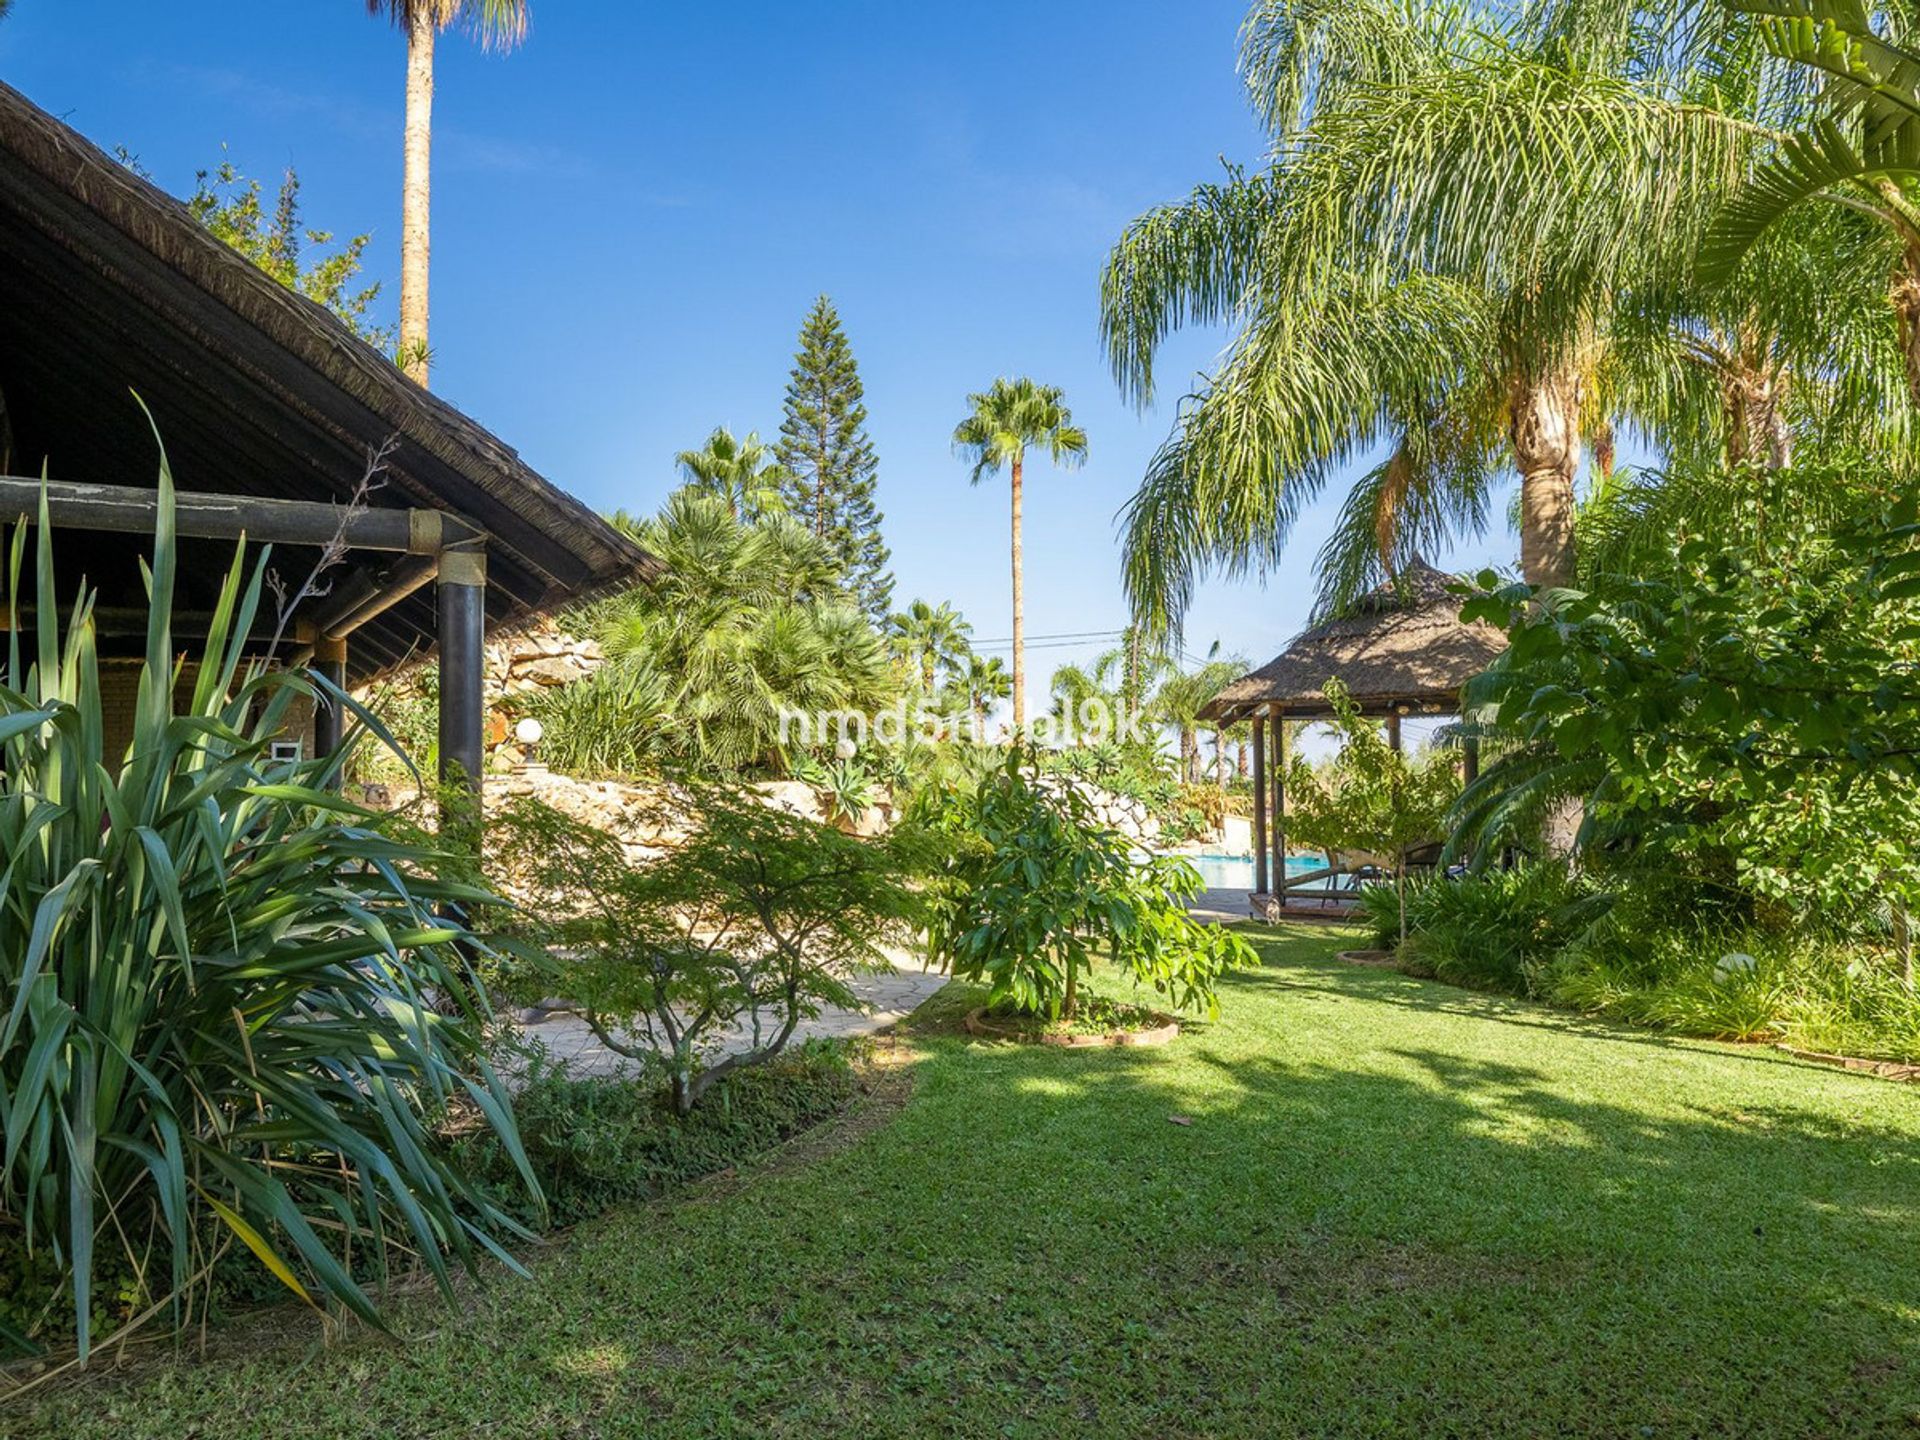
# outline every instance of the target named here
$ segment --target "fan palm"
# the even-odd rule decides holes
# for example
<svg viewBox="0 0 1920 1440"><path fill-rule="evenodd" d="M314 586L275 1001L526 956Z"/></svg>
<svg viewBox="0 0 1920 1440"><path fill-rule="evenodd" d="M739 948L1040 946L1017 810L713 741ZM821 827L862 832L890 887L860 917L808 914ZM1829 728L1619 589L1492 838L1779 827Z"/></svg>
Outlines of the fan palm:
<svg viewBox="0 0 1920 1440"><path fill-rule="evenodd" d="M891 643L916 678L923 696L932 696L940 675L953 675L969 653L970 624L946 601L936 606L917 598L905 611L889 617L886 628Z"/></svg>
<svg viewBox="0 0 1920 1440"><path fill-rule="evenodd" d="M676 462L689 485L723 500L731 517L751 521L785 510L781 487L788 474L773 458L772 448L761 442L756 432L749 432L744 439L738 439L725 426L716 427L701 449L678 452Z"/></svg>
<svg viewBox="0 0 1920 1440"><path fill-rule="evenodd" d="M720 497L689 487L675 492L660 515L638 526L637 538L665 562L668 572L651 587L639 587L596 605L582 621L605 650L610 665L583 684L631 690L652 715L659 710L658 681L664 679L674 726L661 740L671 757L707 770L785 769L780 723L782 712L816 715L838 711L877 712L894 692L888 649L860 612L842 599L835 556L813 533L783 514L750 525L733 517Z"/></svg>
<svg viewBox="0 0 1920 1440"><path fill-rule="evenodd" d="M969 414L956 428L952 439L956 452L973 461L972 484L1004 467L1009 471L1011 500L1012 658L1013 725L1017 733L1026 725L1022 517L1024 461L1029 447L1044 447L1056 465L1071 467L1083 463L1088 449L1087 435L1074 424L1060 388L1024 379L996 379L988 391L968 396Z"/></svg>
<svg viewBox="0 0 1920 1440"><path fill-rule="evenodd" d="M529 22L529 0L366 0L369 14L386 16L407 36L408 56L405 122L399 356L403 370L424 388L429 381L430 356L428 345L432 112L434 93L434 53L438 33L459 24L470 31L488 48L509 48L524 38Z"/></svg>

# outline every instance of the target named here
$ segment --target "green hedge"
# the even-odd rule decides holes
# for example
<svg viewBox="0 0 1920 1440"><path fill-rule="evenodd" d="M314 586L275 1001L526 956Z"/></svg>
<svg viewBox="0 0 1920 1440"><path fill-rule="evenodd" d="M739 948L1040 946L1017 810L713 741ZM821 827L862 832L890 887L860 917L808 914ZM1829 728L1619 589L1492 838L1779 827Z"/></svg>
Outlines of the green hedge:
<svg viewBox="0 0 1920 1440"><path fill-rule="evenodd" d="M667 1090L656 1076L575 1078L551 1063L536 1061L515 1099L515 1116L531 1166L540 1177L554 1225L571 1224L597 1215L621 1203L653 1198L677 1185L735 1165L834 1115L848 1104L859 1082L844 1045L812 1040L763 1066L736 1072L686 1116L675 1115ZM511 1162L493 1137L480 1134L456 1147L455 1162L505 1203L514 1202Z"/></svg>

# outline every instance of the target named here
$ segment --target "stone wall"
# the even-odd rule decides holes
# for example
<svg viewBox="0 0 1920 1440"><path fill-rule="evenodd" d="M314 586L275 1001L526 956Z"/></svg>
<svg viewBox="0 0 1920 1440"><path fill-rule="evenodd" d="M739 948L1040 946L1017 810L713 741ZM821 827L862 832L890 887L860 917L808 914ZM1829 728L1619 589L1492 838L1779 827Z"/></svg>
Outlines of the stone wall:
<svg viewBox="0 0 1920 1440"><path fill-rule="evenodd" d="M634 862L653 858L676 843L684 834L673 818L680 810L672 790L662 782L581 779L555 773L537 764L485 777L485 806L491 810L516 797L531 796L574 819L618 838ZM845 832L872 837L887 832L895 814L889 802L871 807L858 822L831 818L827 804L813 787L798 781L765 782L748 788L770 806L818 823L835 823Z"/></svg>
<svg viewBox="0 0 1920 1440"><path fill-rule="evenodd" d="M514 699L587 678L606 663L598 642L573 636L550 626L541 627L490 642L485 648L484 679L487 721L485 739L489 770L521 764L526 758L512 736Z"/></svg>
<svg viewBox="0 0 1920 1440"><path fill-rule="evenodd" d="M1160 823L1143 801L1115 794L1084 780L1047 777L1041 784L1065 784L1087 799L1098 823L1117 831L1128 839L1144 846L1157 842L1161 829Z"/></svg>

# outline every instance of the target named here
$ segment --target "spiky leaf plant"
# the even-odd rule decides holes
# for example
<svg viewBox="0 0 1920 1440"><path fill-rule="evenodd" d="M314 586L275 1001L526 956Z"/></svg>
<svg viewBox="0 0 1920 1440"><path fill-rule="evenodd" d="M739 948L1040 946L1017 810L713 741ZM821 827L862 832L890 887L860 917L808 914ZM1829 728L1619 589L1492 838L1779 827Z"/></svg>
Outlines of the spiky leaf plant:
<svg viewBox="0 0 1920 1440"><path fill-rule="evenodd" d="M45 500L35 528L33 642L11 635L0 698L0 1222L33 1252L52 1255L67 1284L80 1357L92 1346L96 1276L130 1274L142 1313L193 1315L222 1259L259 1264L310 1304L330 1300L377 1324L376 1285L401 1257L450 1283L448 1258L495 1254L512 1223L443 1160L433 1122L450 1102L473 1107L525 1169L504 1091L480 1048L485 1002L455 946L471 939L434 907L474 897L434 877L435 856L392 835L324 787L340 756L293 764L273 762L269 747L314 681L245 658L266 571L239 546L196 670L177 661L170 626L176 564L172 479L162 456L153 562L142 567L151 603L132 740L124 754L107 751L91 595L83 588L61 626ZM10 547L8 600L20 616L29 527L22 521Z"/></svg>

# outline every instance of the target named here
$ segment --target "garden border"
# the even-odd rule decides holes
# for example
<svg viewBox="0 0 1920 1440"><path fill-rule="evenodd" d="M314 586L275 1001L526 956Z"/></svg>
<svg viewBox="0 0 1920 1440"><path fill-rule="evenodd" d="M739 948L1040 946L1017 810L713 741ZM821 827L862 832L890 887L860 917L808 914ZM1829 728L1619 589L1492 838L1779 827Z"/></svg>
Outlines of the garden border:
<svg viewBox="0 0 1920 1440"><path fill-rule="evenodd" d="M1114 1048L1125 1047L1152 1048L1167 1045L1180 1034L1180 1025L1175 1017L1163 1014L1155 1015L1161 1023L1152 1028L1134 1031L1118 1030L1095 1034L1036 1035L994 1025L985 1018L987 1007L981 1006L969 1011L964 1020L965 1029L975 1037L1024 1044L1036 1044L1068 1049Z"/></svg>

